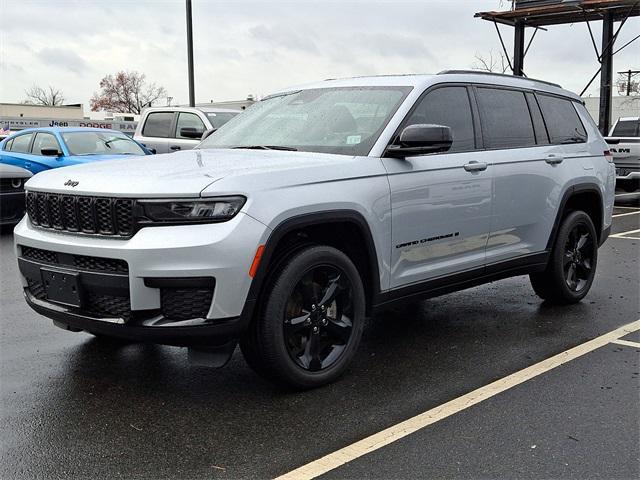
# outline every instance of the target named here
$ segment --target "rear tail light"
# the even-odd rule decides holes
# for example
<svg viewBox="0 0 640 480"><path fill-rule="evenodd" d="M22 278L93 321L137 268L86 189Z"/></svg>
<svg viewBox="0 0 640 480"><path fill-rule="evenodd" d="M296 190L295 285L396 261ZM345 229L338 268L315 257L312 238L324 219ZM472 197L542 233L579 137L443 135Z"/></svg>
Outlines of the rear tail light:
<svg viewBox="0 0 640 480"><path fill-rule="evenodd" d="M611 152L612 151L606 150L608 151L604 151L604 155L606 159L609 163L613 163L613 156Z"/></svg>

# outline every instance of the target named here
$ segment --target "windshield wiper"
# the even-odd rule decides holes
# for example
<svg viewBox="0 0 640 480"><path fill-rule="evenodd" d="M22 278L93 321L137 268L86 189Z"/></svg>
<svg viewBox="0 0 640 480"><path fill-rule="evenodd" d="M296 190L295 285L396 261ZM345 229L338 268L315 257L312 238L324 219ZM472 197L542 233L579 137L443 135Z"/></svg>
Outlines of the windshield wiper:
<svg viewBox="0 0 640 480"><path fill-rule="evenodd" d="M297 149L293 147L286 146L270 145L248 145L246 146L235 146L230 148L235 149L245 149L268 150L272 150L293 151L297 151Z"/></svg>

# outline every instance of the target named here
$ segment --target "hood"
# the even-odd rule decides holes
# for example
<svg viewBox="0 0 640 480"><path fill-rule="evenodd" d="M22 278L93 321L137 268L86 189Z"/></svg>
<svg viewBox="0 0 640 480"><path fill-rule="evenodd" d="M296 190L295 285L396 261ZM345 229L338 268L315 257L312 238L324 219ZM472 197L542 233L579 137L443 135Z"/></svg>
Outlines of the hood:
<svg viewBox="0 0 640 480"><path fill-rule="evenodd" d="M20 167L0 163L0 178L12 178L10 179L17 178L22 179L31 177L32 173L29 171Z"/></svg>
<svg viewBox="0 0 640 480"><path fill-rule="evenodd" d="M209 150L191 150L175 153L134 157L127 157L49 170L35 175L26 185L26 189L62 193L68 193L92 195L131 196L138 198L151 197L196 197L210 185L227 176L241 177L247 175L254 177L268 171L272 176L284 171L307 169L312 166L314 171L339 171L339 169L326 167L338 166L353 158L340 155L284 151L211 149Z"/></svg>

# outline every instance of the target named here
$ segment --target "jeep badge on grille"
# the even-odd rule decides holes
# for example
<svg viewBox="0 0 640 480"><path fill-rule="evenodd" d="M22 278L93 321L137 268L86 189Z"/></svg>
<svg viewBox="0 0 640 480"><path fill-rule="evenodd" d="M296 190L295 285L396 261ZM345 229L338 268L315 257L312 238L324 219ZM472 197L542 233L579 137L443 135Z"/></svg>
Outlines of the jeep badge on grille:
<svg viewBox="0 0 640 480"><path fill-rule="evenodd" d="M70 179L66 181L64 185L66 186L75 187L80 183L78 181L74 181Z"/></svg>

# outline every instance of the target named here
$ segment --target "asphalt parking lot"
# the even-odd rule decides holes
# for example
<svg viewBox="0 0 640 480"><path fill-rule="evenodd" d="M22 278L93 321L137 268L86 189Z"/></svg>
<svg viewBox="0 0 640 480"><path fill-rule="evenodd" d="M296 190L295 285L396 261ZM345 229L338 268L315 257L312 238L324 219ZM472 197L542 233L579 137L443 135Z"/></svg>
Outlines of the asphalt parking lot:
<svg viewBox="0 0 640 480"><path fill-rule="evenodd" d="M535 296L526 277L513 278L390 311L371 320L352 369L340 382L318 390L302 393L285 392L262 380L247 367L238 351L224 370L189 367L185 351L177 348L107 341L54 328L50 321L33 313L22 300L10 232L0 236L0 370L2 433L1 478L270 478L282 475L335 478L551 478L640 478L640 323L640 212L635 195L620 196L611 237L600 250L598 272L591 293L580 304L569 307L546 306ZM373 442L364 450L344 448L387 429L397 438L378 449ZM400 423L431 410L434 418L405 437ZM507 377L503 390L487 394L493 384ZM475 391L488 395L480 402L467 401ZM455 406L445 417L443 405ZM328 455L324 468L317 460Z"/></svg>

